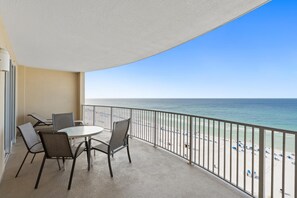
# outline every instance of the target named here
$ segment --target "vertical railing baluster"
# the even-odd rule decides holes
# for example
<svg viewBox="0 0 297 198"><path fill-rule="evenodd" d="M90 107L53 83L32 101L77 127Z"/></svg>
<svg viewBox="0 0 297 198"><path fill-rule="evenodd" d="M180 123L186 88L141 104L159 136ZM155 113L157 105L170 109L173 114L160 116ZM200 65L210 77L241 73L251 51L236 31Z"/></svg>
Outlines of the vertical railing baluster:
<svg viewBox="0 0 297 198"><path fill-rule="evenodd" d="M198 150L199 148L198 157L198 163L200 166L200 160L201 156L200 158L201 154L201 140L200 139L201 135L200 131L201 133L201 120L199 116L199 123L198 127L199 131L198 144Z"/></svg>
<svg viewBox="0 0 297 198"><path fill-rule="evenodd" d="M93 106L93 125L95 125L95 119L96 115L95 117L95 111L96 109L95 108L97 107Z"/></svg>
<svg viewBox="0 0 297 198"><path fill-rule="evenodd" d="M145 124L146 127L147 138L146 136L147 139L145 139L149 142L150 142L150 138L149 127L148 128L149 124L149 111L146 111L146 118L145 116L146 122L146 126Z"/></svg>
<svg viewBox="0 0 297 198"><path fill-rule="evenodd" d="M297 133L296 131L294 137L295 135L295 151L294 156L295 154L295 159L294 164L295 162L294 170L295 168L295 179L294 183L295 181L294 188L294 197L296 198L297 196L297 166L296 162L297 148Z"/></svg>
<svg viewBox="0 0 297 198"><path fill-rule="evenodd" d="M281 190L282 194L282 198L286 197L285 196L285 190L286 192L285 183L285 169L286 153L286 134L287 133L283 132L283 149L282 164L282 192Z"/></svg>
<svg viewBox="0 0 297 198"><path fill-rule="evenodd" d="M192 157L193 143L193 139L192 141L193 136L192 123L192 115L190 118L190 127L189 125L190 129L189 132L190 130L190 148L189 146L190 151L189 156L190 154L189 159L189 163L191 166L192 162Z"/></svg>
<svg viewBox="0 0 297 198"><path fill-rule="evenodd" d="M251 192L252 190L252 195L254 195L254 158L255 150L254 146L255 148L254 141L254 127L252 127L252 176L251 174L252 178L252 187Z"/></svg>
<svg viewBox="0 0 297 198"><path fill-rule="evenodd" d="M218 176L220 176L220 121L218 121Z"/></svg>
<svg viewBox="0 0 297 198"><path fill-rule="evenodd" d="M185 157L185 116L183 116L183 157Z"/></svg>
<svg viewBox="0 0 297 198"><path fill-rule="evenodd" d="M144 134L143 138L146 142L147 139L147 135L146 126L146 112L147 111L143 110L143 136Z"/></svg>
<svg viewBox="0 0 297 198"><path fill-rule="evenodd" d="M246 191L246 171L247 173L246 168L246 162L247 164L246 159L246 140L247 136L246 131L246 126L244 126L244 173L243 171L244 179L244 191Z"/></svg>
<svg viewBox="0 0 297 198"><path fill-rule="evenodd" d="M223 157L224 165L223 170L224 168L223 176L225 180L226 178L226 122L224 122L224 149L223 147L224 151L224 157L223 155L224 159Z"/></svg>
<svg viewBox="0 0 297 198"><path fill-rule="evenodd" d="M130 109L130 137L134 136L133 135L133 118L132 109Z"/></svg>
<svg viewBox="0 0 297 198"><path fill-rule="evenodd" d="M112 127L113 123L112 125L113 113L113 107L110 107L110 131L112 131Z"/></svg>
<svg viewBox="0 0 297 198"><path fill-rule="evenodd" d="M85 119L85 110L86 106L84 105L82 105L82 118L79 119L82 119L84 124L86 124Z"/></svg>
<svg viewBox="0 0 297 198"><path fill-rule="evenodd" d="M142 140L144 140L144 132L143 125L144 123L143 118L144 116L143 115L144 111L142 110L140 110L140 117L141 121L140 124L141 122L140 129L140 135Z"/></svg>
<svg viewBox="0 0 297 198"><path fill-rule="evenodd" d="M238 186L238 179L239 165L239 126L237 123L237 144L236 142L237 146L236 144L237 151L236 149L237 152L236 161L237 159L236 164L236 186Z"/></svg>
<svg viewBox="0 0 297 198"><path fill-rule="evenodd" d="M230 140L229 138L230 146L230 183L232 183L232 130L233 132L232 128L233 130L233 125L234 124L230 123Z"/></svg>
<svg viewBox="0 0 297 198"><path fill-rule="evenodd" d="M134 137L137 137L138 139L138 111L136 108L134 111L135 124L134 131Z"/></svg>
<svg viewBox="0 0 297 198"><path fill-rule="evenodd" d="M177 114L174 114L174 115L173 121L174 120L173 124L174 122L173 129L174 127L173 131L174 131L173 135L173 139L174 151L173 149L174 153L178 154L176 153L178 153L177 150L177 144L176 139L177 135L176 137L177 133L177 121L178 123L177 118Z"/></svg>
<svg viewBox="0 0 297 198"><path fill-rule="evenodd" d="M271 152L271 198L275 197L274 196L273 189L274 191L274 129L272 132L271 148L272 149Z"/></svg>
<svg viewBox="0 0 297 198"><path fill-rule="evenodd" d="M259 194L258 197L260 198L264 198L265 196L265 137L265 130L262 128L260 128L259 135L259 183L258 190ZM253 176L254 178L254 174L253 172Z"/></svg>
<svg viewBox="0 0 297 198"><path fill-rule="evenodd" d="M142 125L141 123L142 129L141 128L142 133L142 139L145 140L146 139L145 128L145 111L143 110L141 110L142 114L141 117L142 115Z"/></svg>
<svg viewBox="0 0 297 198"><path fill-rule="evenodd" d="M194 155L194 162L197 163L197 158L196 160L197 156L197 139L196 124L196 116L194 119L194 127L193 125L194 129L194 138L193 136L194 140L194 152L195 150Z"/></svg>
<svg viewBox="0 0 297 198"><path fill-rule="evenodd" d="M179 115L179 153L180 157L182 154L182 150L181 147L182 149L181 136L181 129L182 131L181 124L181 115Z"/></svg>
<svg viewBox="0 0 297 198"><path fill-rule="evenodd" d="M163 115L162 114L164 113L161 112L159 113L160 117L160 145L158 146L162 147L162 143L163 139L162 140L163 134Z"/></svg>
<svg viewBox="0 0 297 198"><path fill-rule="evenodd" d="M146 138L146 134L145 123L146 122L145 119L145 110L141 110L142 114L141 117L142 115L142 125L141 123L142 129L141 128L142 133L142 138L145 142Z"/></svg>
<svg viewBox="0 0 297 198"><path fill-rule="evenodd" d="M175 146L175 151L178 156L179 151L178 146L178 114L175 114L175 140L174 138Z"/></svg>
<svg viewBox="0 0 297 198"><path fill-rule="evenodd" d="M215 135L215 120L213 120L213 133L212 142L213 146L212 150L213 148L212 159L213 164L212 168L212 172L214 173L214 169L215 159L215 137L214 139Z"/></svg>
<svg viewBox="0 0 297 198"><path fill-rule="evenodd" d="M154 147L156 147L157 135L157 114L155 110L154 112Z"/></svg>
<svg viewBox="0 0 297 198"><path fill-rule="evenodd" d="M203 146L203 167L205 167L205 118L203 118L203 140L202 138Z"/></svg>
<svg viewBox="0 0 297 198"><path fill-rule="evenodd" d="M208 147L207 155L208 161L207 159L208 162L208 164L207 167L209 171L209 162L210 156L209 152L210 148L209 140L210 130L210 121L208 118L208 139L207 137Z"/></svg>
<svg viewBox="0 0 297 198"><path fill-rule="evenodd" d="M170 132L170 151L174 152L172 151L174 151L173 146L173 114L171 114L170 117L170 129L171 127Z"/></svg>
<svg viewBox="0 0 297 198"><path fill-rule="evenodd" d="M164 141L164 147L166 150L167 144L167 113L164 113L164 128L163 126L164 131L163 129L164 133L163 139Z"/></svg>

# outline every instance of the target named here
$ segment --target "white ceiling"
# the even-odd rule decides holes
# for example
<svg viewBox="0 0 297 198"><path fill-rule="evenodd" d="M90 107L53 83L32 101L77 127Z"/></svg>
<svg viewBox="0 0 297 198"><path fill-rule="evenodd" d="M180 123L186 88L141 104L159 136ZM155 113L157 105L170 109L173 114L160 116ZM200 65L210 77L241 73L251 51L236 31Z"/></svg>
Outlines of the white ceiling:
<svg viewBox="0 0 297 198"><path fill-rule="evenodd" d="M133 62L159 53L181 44L218 27L264 4L268 0L141 0L0 0L0 13L19 65L67 71L90 71L117 66Z"/></svg>

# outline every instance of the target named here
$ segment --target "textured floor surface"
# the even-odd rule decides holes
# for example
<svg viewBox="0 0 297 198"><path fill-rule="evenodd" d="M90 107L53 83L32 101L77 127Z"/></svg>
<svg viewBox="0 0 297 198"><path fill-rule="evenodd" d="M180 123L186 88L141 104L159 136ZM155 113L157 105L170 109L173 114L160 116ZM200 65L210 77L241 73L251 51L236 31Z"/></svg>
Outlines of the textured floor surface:
<svg viewBox="0 0 297 198"><path fill-rule="evenodd" d="M73 178L71 190L67 190L68 183L72 161L67 161L65 170L59 171L56 160L47 160L45 164L44 170L39 184L39 188L35 190L34 187L41 162L43 154L38 154L32 164L30 164L31 157L30 153L17 179L15 175L26 152L25 146L21 137L18 137L7 163L4 175L0 185L0 198L36 197L48 198L71 197L88 197L92 198L101 197L113 198L120 197L134 198L149 197L159 197L163 198L170 197L206 197L210 198L219 197L243 197L243 194L221 181L196 167L189 165L183 160L158 148L157 149L150 145L135 139L130 140L130 150L132 161L131 165L128 161L126 150L118 152L111 161L113 170L114 177L110 178L107 160L107 155L97 152L95 158L92 151L93 159L93 166L90 171L87 171L87 164L85 152L78 158ZM98 136L105 139L110 135L106 132Z"/></svg>

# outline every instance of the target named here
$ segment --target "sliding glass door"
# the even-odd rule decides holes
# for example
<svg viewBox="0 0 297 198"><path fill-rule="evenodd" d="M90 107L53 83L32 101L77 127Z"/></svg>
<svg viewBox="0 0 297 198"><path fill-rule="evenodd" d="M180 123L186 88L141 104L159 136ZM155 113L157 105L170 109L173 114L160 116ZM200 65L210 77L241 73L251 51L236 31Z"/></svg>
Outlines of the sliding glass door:
<svg viewBox="0 0 297 198"><path fill-rule="evenodd" d="M15 96L16 68L10 62L10 69L9 71L5 73L5 95L4 124L4 145L5 155L7 156L11 151L11 146L15 139L16 122L15 119Z"/></svg>

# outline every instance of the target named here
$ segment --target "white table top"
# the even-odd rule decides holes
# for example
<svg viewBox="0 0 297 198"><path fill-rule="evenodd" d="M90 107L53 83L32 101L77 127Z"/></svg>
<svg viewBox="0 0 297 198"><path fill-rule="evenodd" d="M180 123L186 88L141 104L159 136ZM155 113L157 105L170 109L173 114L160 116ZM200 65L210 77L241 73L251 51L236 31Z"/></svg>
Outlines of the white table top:
<svg viewBox="0 0 297 198"><path fill-rule="evenodd" d="M70 127L62 129L61 129L57 132L66 132L70 138L86 137L90 137L97 134L101 133L103 130L103 128L102 127L94 126L73 126L75 127Z"/></svg>

